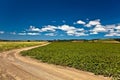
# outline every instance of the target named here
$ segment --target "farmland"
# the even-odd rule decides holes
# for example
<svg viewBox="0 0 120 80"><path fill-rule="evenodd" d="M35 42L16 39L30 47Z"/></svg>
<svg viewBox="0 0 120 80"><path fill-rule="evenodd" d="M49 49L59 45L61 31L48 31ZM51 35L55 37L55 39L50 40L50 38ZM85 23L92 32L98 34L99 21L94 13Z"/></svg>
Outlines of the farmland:
<svg viewBox="0 0 120 80"><path fill-rule="evenodd" d="M18 48L22 48L26 47L38 45L43 43L39 42L0 42L0 52L4 51Z"/></svg>
<svg viewBox="0 0 120 80"><path fill-rule="evenodd" d="M118 79L120 78L120 44L110 43L90 43L86 42L82 43L76 42L54 42L46 46L40 47L26 51L21 52L21 55L25 56L29 56L33 58L37 59L43 62L46 62L50 64L54 64L59 65L71 67L85 71L87 71L95 73L97 75L102 75L115 78Z"/></svg>

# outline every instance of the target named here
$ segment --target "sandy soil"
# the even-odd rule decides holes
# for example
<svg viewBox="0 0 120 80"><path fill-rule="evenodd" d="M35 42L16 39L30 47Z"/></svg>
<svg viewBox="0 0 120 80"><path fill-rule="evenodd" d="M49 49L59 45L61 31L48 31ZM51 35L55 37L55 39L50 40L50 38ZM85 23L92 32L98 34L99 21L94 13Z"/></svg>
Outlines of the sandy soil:
<svg viewBox="0 0 120 80"><path fill-rule="evenodd" d="M35 47L30 47L21 49L17 49L8 51L1 53L0 54L0 80L111 80L111 79L106 77L95 75L93 73L82 71L76 69L65 67L53 65L51 64L43 63L37 60L29 58L30 57L24 57L20 56L19 52L25 50L27 50L38 47L38 46L33 46ZM43 44L45 45L40 45L40 46L44 46L48 44Z"/></svg>

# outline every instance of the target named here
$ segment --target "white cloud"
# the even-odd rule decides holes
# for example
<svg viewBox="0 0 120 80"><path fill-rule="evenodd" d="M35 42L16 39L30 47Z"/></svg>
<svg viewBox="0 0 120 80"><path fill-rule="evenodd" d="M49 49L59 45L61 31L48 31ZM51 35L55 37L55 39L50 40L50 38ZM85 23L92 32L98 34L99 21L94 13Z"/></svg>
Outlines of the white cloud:
<svg viewBox="0 0 120 80"><path fill-rule="evenodd" d="M83 33L85 32L79 32L69 31L66 33L70 36L88 36L88 34Z"/></svg>
<svg viewBox="0 0 120 80"><path fill-rule="evenodd" d="M84 33L84 29L82 28L76 28L72 26L67 25L63 25L61 26L60 26L57 28L64 31L68 34L66 35L73 36L85 36L88 35Z"/></svg>
<svg viewBox="0 0 120 80"><path fill-rule="evenodd" d="M76 28L76 31L80 31L84 32L85 31L84 28Z"/></svg>
<svg viewBox="0 0 120 80"><path fill-rule="evenodd" d="M100 19L95 20L89 21L89 23L84 26L89 27L90 27L102 24L100 23Z"/></svg>
<svg viewBox="0 0 120 80"><path fill-rule="evenodd" d="M99 33L94 31L89 34L97 34Z"/></svg>
<svg viewBox="0 0 120 80"><path fill-rule="evenodd" d="M48 31L55 32L57 28L56 26L48 25L47 26L43 26L43 28L41 28L41 31L44 32Z"/></svg>
<svg viewBox="0 0 120 80"><path fill-rule="evenodd" d="M95 32L106 32L106 28L105 30L104 26L100 25L96 25L94 29L92 30Z"/></svg>
<svg viewBox="0 0 120 80"><path fill-rule="evenodd" d="M37 28L34 26L30 26L30 27L27 31L37 32L41 32L52 31L52 32L56 31L57 27L56 26L48 25L47 26L43 26L43 28Z"/></svg>
<svg viewBox="0 0 120 80"><path fill-rule="evenodd" d="M95 19L97 20L88 20L85 22L81 20L79 20L76 22L74 23L77 24L82 24L80 27L81 28L77 28L80 26L77 25L77 27L68 25L62 25L58 26L50 25L43 26L42 28L38 28L34 26L29 26L31 27L24 32L18 33L17 34L20 35L41 35L39 34L43 32L44 35L49 36L56 36L57 34L61 34L61 32L59 31L65 32L67 35L72 36L85 36L97 34L104 33L105 35L103 36L120 36L120 25L118 24L119 25L114 24L110 25L103 25L100 23L100 19ZM0 31L0 34L2 34L5 32ZM65 23L64 19L62 22ZM85 28L84 26L88 27L89 28ZM16 34L17 33L10 33L12 34Z"/></svg>
<svg viewBox="0 0 120 80"><path fill-rule="evenodd" d="M116 31L114 32L120 33L120 29L116 29Z"/></svg>
<svg viewBox="0 0 120 80"><path fill-rule="evenodd" d="M18 35L34 35L32 36L36 35L40 35L40 33L31 33L27 32L29 33L18 33Z"/></svg>
<svg viewBox="0 0 120 80"><path fill-rule="evenodd" d="M101 24L100 21L100 19L95 20L91 21L88 23L91 25L97 25Z"/></svg>
<svg viewBox="0 0 120 80"><path fill-rule="evenodd" d="M100 32L107 32L107 30L103 27L105 26L100 25L96 25L91 31L90 29L90 34L98 34Z"/></svg>
<svg viewBox="0 0 120 80"><path fill-rule="evenodd" d="M67 35L72 35L72 36L86 36L86 34L84 33L85 31L84 28L77 28L73 26L69 26L69 25L61 25L61 26L57 26L57 27L52 25L43 26L43 28L40 29L40 28L37 28L33 26L30 26L30 27L28 31L33 31L33 32L28 32L26 33L27 32L19 33L19 35L39 35L39 33L35 33L36 30L37 32L55 32L57 30L65 31ZM55 34L54 33L47 33L47 34L45 34L46 36L55 36ZM33 33L34 32L34 33Z"/></svg>
<svg viewBox="0 0 120 80"><path fill-rule="evenodd" d="M65 32L69 35L73 35L77 32L73 30L72 30Z"/></svg>
<svg viewBox="0 0 120 80"><path fill-rule="evenodd" d="M86 34L83 32L77 32L76 31L75 36L88 36L88 34Z"/></svg>
<svg viewBox="0 0 120 80"><path fill-rule="evenodd" d="M118 27L115 27L115 29L120 30L120 26L116 26Z"/></svg>
<svg viewBox="0 0 120 80"><path fill-rule="evenodd" d="M120 36L120 33L112 32L113 33L109 33L104 36Z"/></svg>
<svg viewBox="0 0 120 80"><path fill-rule="evenodd" d="M58 29L65 31L76 30L76 28L72 26L66 25L61 25L63 26L59 26Z"/></svg>
<svg viewBox="0 0 120 80"><path fill-rule="evenodd" d="M4 31L0 31L0 34L4 34L5 32Z"/></svg>
<svg viewBox="0 0 120 80"><path fill-rule="evenodd" d="M34 35L32 36L36 35L40 35L40 33L27 33L27 35Z"/></svg>
<svg viewBox="0 0 120 80"><path fill-rule="evenodd" d="M56 34L54 33L47 33L44 35L49 36L56 36Z"/></svg>
<svg viewBox="0 0 120 80"><path fill-rule="evenodd" d="M110 25L107 25L103 28L108 29L113 29L117 26L114 24Z"/></svg>
<svg viewBox="0 0 120 80"><path fill-rule="evenodd" d="M83 22L85 21L79 20L75 23L80 24L86 25L85 24L87 23Z"/></svg>
<svg viewBox="0 0 120 80"><path fill-rule="evenodd" d="M107 32L114 32L114 30L116 26L117 25L111 24L113 25L107 25L103 27L105 28Z"/></svg>
<svg viewBox="0 0 120 80"><path fill-rule="evenodd" d="M18 33L18 35L26 35L26 33Z"/></svg>
<svg viewBox="0 0 120 80"><path fill-rule="evenodd" d="M41 30L40 29L35 27L36 26L30 26L29 31L41 32Z"/></svg>
<svg viewBox="0 0 120 80"><path fill-rule="evenodd" d="M106 27L109 27L107 29L108 30L108 33L105 36L120 36L120 26L112 25L111 26L106 26ZM108 29L109 28L109 29Z"/></svg>

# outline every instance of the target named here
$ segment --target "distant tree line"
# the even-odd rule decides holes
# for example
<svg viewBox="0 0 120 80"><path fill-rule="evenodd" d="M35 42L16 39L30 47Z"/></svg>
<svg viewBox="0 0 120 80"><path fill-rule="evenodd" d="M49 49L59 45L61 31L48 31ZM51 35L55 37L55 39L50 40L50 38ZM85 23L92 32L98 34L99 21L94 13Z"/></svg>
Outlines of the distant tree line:
<svg viewBox="0 0 120 80"><path fill-rule="evenodd" d="M78 42L76 41L80 42L78 41L83 42L87 42L92 41L90 42L103 41L114 41L112 40L119 41L120 43L120 38L110 38L106 39L93 39L89 40L85 39L66 39L60 40L62 39L49 40L4 40L0 39L0 42L39 42L43 41L54 42L68 42L74 41Z"/></svg>
<svg viewBox="0 0 120 80"><path fill-rule="evenodd" d="M44 40L4 40L0 39L0 42L37 42L46 41Z"/></svg>
<svg viewBox="0 0 120 80"><path fill-rule="evenodd" d="M120 42L120 38L116 38L118 39L113 39Z"/></svg>

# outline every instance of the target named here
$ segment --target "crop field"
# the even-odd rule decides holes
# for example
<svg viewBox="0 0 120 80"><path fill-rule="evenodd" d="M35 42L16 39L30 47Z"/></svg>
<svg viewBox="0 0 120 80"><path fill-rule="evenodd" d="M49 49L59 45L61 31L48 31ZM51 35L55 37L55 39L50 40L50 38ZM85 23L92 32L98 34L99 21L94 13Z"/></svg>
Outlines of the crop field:
<svg viewBox="0 0 120 80"><path fill-rule="evenodd" d="M29 56L36 59L43 61L41 62L46 62L52 64L50 63L54 64L59 65L72 67L78 69L85 71L87 71L95 73L97 75L102 75L115 78L118 79L120 78L120 44L110 43L90 43L86 42L82 43L76 42L54 42L46 46L40 47L30 50L21 52L22 55L25 56Z"/></svg>
<svg viewBox="0 0 120 80"><path fill-rule="evenodd" d="M32 46L41 44L41 42L0 42L0 52L4 51L18 48L22 48Z"/></svg>

